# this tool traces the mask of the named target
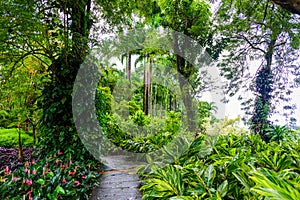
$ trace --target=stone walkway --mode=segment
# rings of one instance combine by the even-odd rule
[[[104,161],[106,161],[104,167],[100,181],[100,186],[94,189],[91,196],[90,200],[141,200],[141,194],[138,188],[140,184],[140,182],[136,173],[136,167],[146,163],[135,161],[131,158],[125,155],[117,155],[103,158]]]

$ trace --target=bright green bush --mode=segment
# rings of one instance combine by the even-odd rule
[[[130,118],[133,122],[139,126],[146,126],[150,124],[151,119],[150,117],[145,115],[143,111],[139,110],[135,112]]]
[[[16,129],[0,129],[0,146],[5,147],[18,147],[18,130]],[[32,146],[33,144],[33,138],[26,133],[25,131],[21,130],[21,138],[22,146]]]

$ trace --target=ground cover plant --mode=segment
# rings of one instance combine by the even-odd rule
[[[202,135],[190,144],[190,148],[186,151],[184,155],[173,163],[161,169],[157,169],[154,165],[153,169],[145,173],[143,168],[140,169],[140,175],[144,178],[145,184],[140,188],[143,192],[143,199],[258,199],[262,198],[279,199],[297,199],[299,196],[300,183],[299,176],[300,155],[299,157],[299,135],[295,141],[287,137],[285,141],[267,143],[261,140],[259,136],[253,134],[233,135],[229,134],[216,137],[210,137]]]
[[[96,167],[95,162],[91,160],[81,161],[77,161],[73,160],[71,154],[58,151],[59,152],[54,152],[44,159],[40,159],[36,162],[34,158],[24,163],[24,164],[14,171],[8,166],[0,171],[0,180],[1,184],[0,189],[0,197],[7,200],[14,199],[82,199],[88,199],[90,190],[97,185],[99,175],[96,171]]]

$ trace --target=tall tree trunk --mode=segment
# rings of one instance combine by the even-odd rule
[[[19,126],[17,130],[18,130],[18,156],[21,161],[22,163],[23,161],[23,153],[22,148],[21,135],[21,131]]]
[[[157,85],[154,85],[153,89],[154,87],[154,95],[153,108],[153,112],[154,112],[156,113],[151,113],[156,116],[157,114],[156,110],[157,106]]]
[[[148,94],[147,98],[148,97],[147,101],[148,105],[148,114],[151,115],[152,107],[152,79],[153,63],[153,58],[149,57],[150,61],[149,59],[149,70],[147,74],[148,74],[148,79],[147,77],[148,83]]]
[[[184,55],[184,51],[186,47],[183,45],[179,45],[179,41],[180,39],[177,32],[173,30],[174,46],[174,51],[176,55],[176,64],[178,76],[178,79],[182,97],[185,108],[186,108],[187,118],[188,129],[191,131],[196,131],[195,114],[192,107],[192,97],[188,81],[192,73],[192,65],[187,62],[182,56]]]
[[[129,82],[130,84],[131,82],[131,53],[129,53],[127,54],[127,58],[126,73],[126,78]]]
[[[34,124],[32,124],[32,128],[34,140],[34,145],[36,145],[36,125]]]
[[[172,93],[173,92],[169,91],[169,111],[173,110],[172,109]]]
[[[41,141],[45,151],[57,149],[61,150],[73,147],[73,150],[80,150],[82,153],[83,146],[77,134],[72,113],[72,97],[73,87],[77,73],[88,52],[88,38],[91,25],[91,19],[90,15],[91,7],[91,0],[74,0],[73,2],[69,1],[57,2],[66,15],[69,15],[71,25],[66,25],[70,32],[72,42],[68,41],[70,37],[67,37],[64,48],[67,49],[63,52],[54,60],[49,68],[51,77],[51,81],[45,87],[43,91],[43,97],[42,109],[44,110],[43,114],[42,123],[43,125],[41,131],[45,139]]]
[[[144,104],[143,102],[144,113],[147,115],[149,115],[151,111],[151,95],[152,75],[153,61],[151,57],[149,56],[146,57],[149,58],[149,66],[146,64],[144,67]]]
[[[266,133],[266,128],[271,124],[268,120],[269,115],[271,107],[271,102],[272,98],[271,94],[273,90],[272,86],[273,82],[272,70],[271,65],[272,67],[272,58],[273,56],[276,39],[273,40],[271,40],[268,46],[268,49],[265,56],[266,62],[266,66],[265,66],[260,69],[256,78],[256,89],[257,95],[255,100],[254,111],[253,115],[250,120],[251,122],[251,129],[256,133],[260,134],[261,138],[266,141],[270,140]]]

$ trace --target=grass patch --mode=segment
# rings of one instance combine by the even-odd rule
[[[9,148],[12,147],[18,147],[18,129],[14,128],[12,129],[0,129],[0,146]],[[33,138],[25,132],[26,131],[21,130],[21,138],[22,146],[33,146]]]

